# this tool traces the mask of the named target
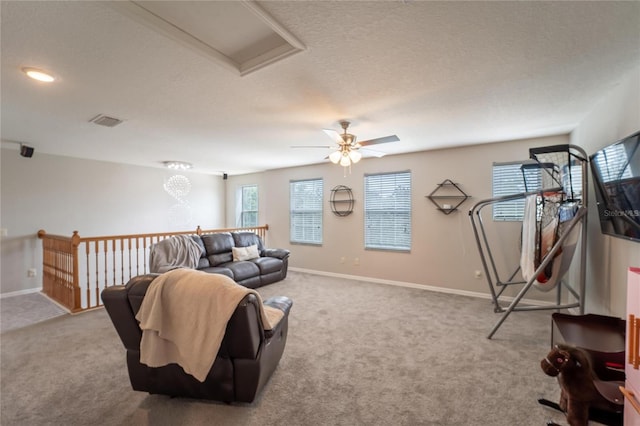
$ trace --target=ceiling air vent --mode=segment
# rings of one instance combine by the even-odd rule
[[[123,122],[123,120],[122,120],[104,115],[97,115],[89,121],[94,123],[100,125],[108,127],[114,127],[119,124]]]

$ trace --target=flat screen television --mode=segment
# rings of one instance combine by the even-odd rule
[[[602,233],[613,236],[640,242],[640,131],[604,147],[590,156],[590,161]]]

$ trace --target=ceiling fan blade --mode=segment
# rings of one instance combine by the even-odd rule
[[[306,145],[302,146],[290,146],[290,148],[319,148],[330,149],[334,148],[334,147],[326,145]]]
[[[401,140],[395,135],[390,135],[392,136],[388,136],[359,142],[357,144],[362,147],[376,144],[380,144],[384,143],[395,142]]]
[[[380,158],[388,154],[380,151],[373,150],[366,148],[360,148],[359,151],[363,151],[362,152],[375,157]]]
[[[324,132],[334,141],[340,145],[340,144],[344,143],[344,142],[341,135],[336,131],[331,129],[323,129]]]

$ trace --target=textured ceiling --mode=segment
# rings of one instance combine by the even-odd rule
[[[241,77],[207,56],[123,14],[107,2],[29,1],[1,1],[1,135],[4,147],[18,146],[7,141],[23,142],[44,153],[156,167],[164,160],[190,161],[198,172],[236,174],[323,162],[329,150],[289,148],[293,145],[330,145],[322,128],[340,129],[338,120],[351,119],[351,131],[361,140],[396,134],[401,141],[376,146],[377,150],[391,154],[570,132],[586,113],[631,70],[640,65],[640,2],[426,2],[409,1],[259,2],[261,8],[305,45],[306,50]],[[48,86],[28,79],[19,70],[27,65],[52,71],[59,79]],[[118,127],[100,127],[88,121],[100,113],[125,120]]]

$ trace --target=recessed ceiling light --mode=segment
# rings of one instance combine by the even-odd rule
[[[56,79],[52,75],[42,70],[36,68],[26,67],[21,69],[26,75],[33,79],[44,82],[52,82]]]

